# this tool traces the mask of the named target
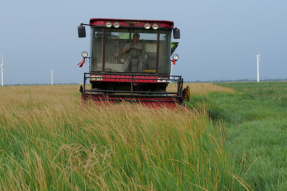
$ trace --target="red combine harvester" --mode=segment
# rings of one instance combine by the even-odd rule
[[[87,52],[82,52],[83,60],[78,65],[82,67],[86,59],[89,59],[89,72],[84,74],[84,82],[80,89],[82,96],[82,101],[89,99],[97,101],[107,101],[110,103],[115,103],[125,101],[136,102],[153,107],[160,107],[165,106],[175,108],[178,104],[182,106],[184,99],[189,100],[189,87],[183,88],[183,80],[181,76],[171,75],[172,66],[179,58],[177,54],[173,54],[172,61],[170,58],[179,43],[171,41],[171,34],[173,31],[173,39],[180,39],[180,30],[174,27],[173,21],[155,20],[133,20],[119,19],[91,18],[89,24],[83,24],[82,22],[78,28],[78,34],[79,38],[87,37],[84,25],[90,26],[91,32],[91,41],[90,58]],[[175,83],[176,91],[167,93],[166,89],[169,83]],[[85,83],[89,78],[90,86]]]

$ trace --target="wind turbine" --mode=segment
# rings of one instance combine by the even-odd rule
[[[51,85],[53,85],[53,68],[51,71]]]
[[[4,65],[3,60],[3,56],[1,52],[2,62],[1,66],[0,64],[1,70],[1,72],[2,84],[3,87],[3,80],[4,82],[3,73],[3,67],[5,67],[9,69],[9,68]]]
[[[259,79],[259,67],[261,52],[259,55],[259,52],[257,56],[256,54],[257,60],[257,82],[261,81]]]

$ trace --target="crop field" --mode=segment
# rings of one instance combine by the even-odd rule
[[[207,95],[192,95],[190,104],[195,108],[206,108],[209,118],[225,127],[225,138],[229,154],[233,153],[235,157],[235,163],[241,172],[245,172],[241,178],[255,190],[287,190],[287,148],[286,144],[287,130],[287,82],[263,82],[255,83],[224,83],[216,84],[221,86],[234,89],[236,93],[218,92],[211,92]]]
[[[33,86],[10,86],[0,87],[0,190],[283,190],[287,188],[286,179],[286,131],[287,83],[248,83],[200,84],[190,84],[192,96],[187,110],[179,108],[176,112],[165,109],[154,111],[139,105],[124,104],[99,106],[91,102],[80,107],[79,85]],[[175,87],[172,83],[167,89],[172,92]]]

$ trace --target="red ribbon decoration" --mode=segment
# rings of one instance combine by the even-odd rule
[[[76,65],[79,65],[79,67],[82,67],[85,62],[85,57],[81,62]]]
[[[176,63],[176,60],[171,60],[173,65],[177,64]]]

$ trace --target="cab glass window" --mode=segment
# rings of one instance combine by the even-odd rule
[[[138,73],[142,73],[146,72],[151,73],[155,73],[156,66],[157,40],[157,31],[147,30],[134,30],[130,33],[129,29],[106,29],[105,50],[105,72],[119,72]]]
[[[160,31],[159,49],[159,61],[158,72],[161,73],[166,74],[170,74],[170,66],[171,68],[170,59],[171,39],[171,32],[169,31]]]
[[[90,71],[102,71],[103,57],[103,28],[91,28],[91,52]]]
[[[108,29],[98,28],[92,28],[91,37],[92,42],[91,45],[91,60],[90,71],[103,71],[103,61],[104,63],[104,71],[108,72],[145,73],[156,73],[156,64],[158,58],[158,73],[166,74],[170,74],[170,39],[171,31],[160,31],[159,38],[159,51],[157,54],[157,46],[158,30],[146,30],[132,29],[132,32],[128,29],[118,29],[112,28]],[[103,43],[105,43],[105,50],[103,50]],[[107,33],[104,35],[104,30]]]

